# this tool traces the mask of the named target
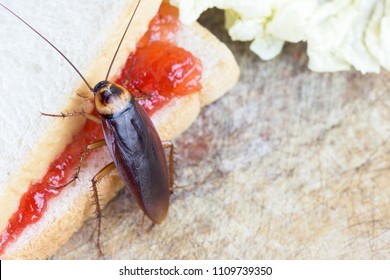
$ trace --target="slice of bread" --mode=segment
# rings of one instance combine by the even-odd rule
[[[84,125],[85,120],[81,118],[58,119],[41,117],[39,112],[54,113],[84,109],[89,112],[93,107],[75,93],[88,93],[86,87],[77,75],[58,55],[33,33],[15,19],[0,10],[3,14],[0,21],[0,37],[8,39],[0,44],[0,86],[4,96],[0,105],[3,119],[8,121],[0,130],[2,160],[0,168],[0,228],[4,230],[10,216],[17,208],[21,195],[25,192],[31,181],[40,180],[49,165]],[[137,1],[131,0],[110,1],[102,0],[91,2],[86,0],[58,1],[54,3],[41,0],[33,0],[22,4],[9,1],[3,2],[43,34],[65,53],[86,77],[92,86],[104,78],[112,55]],[[205,29],[196,23],[191,26],[184,26],[178,34],[178,45],[184,47],[200,58],[203,65],[202,81],[203,89],[201,93],[174,99],[153,115],[152,119],[160,134],[161,139],[168,140],[179,134],[191,124],[198,114],[202,105],[208,104],[223,94],[237,81],[239,72],[233,56],[227,48]],[[84,220],[92,215],[94,208],[90,198],[90,178],[107,163],[112,161],[106,149],[102,147],[90,157],[79,181],[63,190],[59,196],[49,201],[46,211],[40,221],[26,228],[14,243],[10,244],[0,259],[39,259],[46,258],[55,252],[82,224]],[[115,77],[130,51],[134,49],[136,41],[146,30],[148,22],[157,12],[160,1],[142,0],[129,32],[111,73]],[[123,185],[117,173],[113,172],[98,185],[103,204],[112,198]]]

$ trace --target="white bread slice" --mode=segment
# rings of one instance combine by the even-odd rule
[[[71,140],[73,135],[83,127],[85,120],[42,118],[39,112],[59,112],[72,109],[79,110],[83,107],[87,111],[85,101],[77,96],[76,92],[88,92],[81,79],[57,53],[28,28],[1,8],[0,33],[2,40],[0,44],[0,63],[1,67],[0,82],[2,96],[0,109],[4,121],[0,129],[2,159],[0,163],[0,230],[4,229],[11,214],[16,210],[21,196],[27,189],[31,181],[40,180],[49,165]],[[77,66],[81,73],[85,73],[87,80],[93,85],[105,76],[109,63],[125,27],[136,5],[136,0],[122,0],[118,1],[102,0],[91,2],[87,0],[55,1],[35,0],[31,1],[3,1],[3,3],[13,10],[38,30],[64,53]],[[159,7],[160,1],[142,0],[131,26],[131,31],[127,36],[112,72],[116,73],[130,51],[135,49],[135,43],[144,33],[150,20],[156,13]],[[81,193],[64,192],[64,196],[82,197]],[[67,211],[67,203],[64,199],[63,208],[54,211]],[[84,217],[73,217],[81,221]],[[67,240],[61,233],[61,239]]]
[[[0,207],[1,211],[0,226],[4,228],[10,215],[14,212],[19,198],[31,181],[41,178],[49,164],[71,140],[73,134],[83,126],[84,120],[71,118],[64,120],[40,118],[39,111],[55,113],[73,108],[78,109],[81,101],[74,92],[87,92],[84,85],[79,86],[80,79],[53,51],[33,35],[29,35],[30,31],[21,26],[18,31],[29,36],[29,41],[37,41],[35,56],[45,58],[32,63],[24,57],[17,63],[22,67],[28,67],[25,73],[17,73],[16,77],[26,77],[34,73],[34,64],[41,70],[36,75],[44,85],[31,88],[27,82],[15,90],[19,103],[10,97],[6,103],[1,103],[1,111],[14,112],[19,107],[20,103],[29,102],[30,109],[18,111],[18,122],[25,126],[21,130],[1,131],[1,139],[8,142],[0,147],[6,156],[2,163],[2,170],[0,174]],[[152,118],[162,139],[170,139],[180,133],[191,124],[199,112],[202,103],[206,104],[217,98],[231,87],[238,78],[238,68],[231,53],[211,34],[196,23],[180,32],[178,45],[184,46],[200,58],[204,69],[202,80],[204,87],[201,93],[175,99],[154,114]],[[52,254],[81,226],[83,221],[91,215],[93,208],[90,198],[90,178],[111,159],[103,147],[91,157],[77,185],[69,187],[48,203],[48,208],[40,221],[28,227],[15,242],[10,244],[1,259],[37,259],[46,258]],[[15,3],[5,3],[21,15],[65,52],[93,84],[104,77],[111,54],[107,54],[100,66],[96,65],[99,52],[114,49],[106,45],[102,50],[99,46],[104,40],[84,40],[77,45],[81,49],[96,43],[94,55],[87,59],[83,57],[78,58],[72,47],[73,42],[70,38],[62,40],[70,43],[63,46],[57,42],[58,32],[49,37],[50,29],[35,25],[34,20],[22,15],[21,7],[11,6]],[[110,30],[123,30],[123,28],[112,29],[116,22],[104,32],[99,21],[103,19],[107,10],[101,8],[110,1],[102,1],[102,6],[89,7],[88,1],[66,1],[71,6],[61,6],[61,13],[74,16],[74,11],[86,10],[87,5],[91,10],[87,11],[97,16],[81,20],[87,30],[82,34],[99,34],[107,39]],[[125,52],[129,52],[134,46],[135,38],[139,38],[146,29],[147,23],[158,9],[159,1],[150,1],[142,0],[141,6],[131,27],[131,39],[126,42]],[[111,199],[123,184],[115,171],[111,176],[107,177],[99,187],[104,201]],[[47,13],[45,0],[34,0],[32,6],[23,6],[27,10],[38,5],[35,15],[37,19],[44,14],[50,14],[46,24],[54,29],[58,15]],[[115,1],[118,15],[126,9],[132,10],[135,1]],[[9,92],[20,79],[10,81],[0,83],[2,92]],[[2,47],[0,52],[10,55],[11,59],[18,60],[10,50],[20,47]],[[12,28],[20,24],[10,17],[4,25]],[[217,71],[220,83],[213,87],[213,70]],[[61,89],[64,77],[72,81],[66,89]],[[34,96],[40,96],[35,101],[24,97],[28,91]],[[117,36],[110,36],[114,45],[118,42],[118,37],[122,33],[117,31]],[[43,68],[51,67],[52,62],[57,65],[43,75]],[[116,60],[123,63],[126,58],[126,54]],[[23,152],[13,153],[19,147],[25,148]],[[1,69],[1,75],[8,78],[9,74]],[[53,95],[42,90],[48,86]],[[113,75],[118,72],[119,62],[113,71]],[[17,37],[14,42],[15,46],[22,41]],[[62,31],[68,22],[57,27]],[[205,53],[199,46],[203,46],[209,50]],[[16,163],[9,167],[8,160]],[[26,47],[24,53],[33,52]],[[90,109],[84,104],[84,110]],[[122,24],[128,22],[123,18]],[[11,31],[4,35],[10,36]],[[76,55],[74,59],[72,53]]]

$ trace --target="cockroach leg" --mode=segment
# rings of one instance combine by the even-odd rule
[[[102,220],[102,210],[100,205],[98,192],[97,187],[98,182],[100,181],[107,175],[116,168],[114,162],[111,162],[99,171],[92,179],[92,185],[93,197],[95,201],[95,213],[98,220],[97,230],[98,234],[97,239],[97,248],[99,252],[99,256],[102,257],[104,256],[103,252],[100,245],[101,223],[102,223],[101,218]]]
[[[152,96],[147,94],[143,92],[140,92],[144,95],[136,96],[133,98],[138,101],[141,100],[148,99],[152,98]]]
[[[143,95],[136,96],[134,97],[136,101],[137,100],[141,100],[148,99],[152,98],[152,95],[145,92],[137,86],[138,77],[137,75],[133,83],[134,88],[142,94]],[[131,72],[133,71],[134,63],[135,62],[133,59],[133,63]]]
[[[152,95],[150,94],[148,94],[141,89],[134,83],[133,84],[133,85],[136,89],[138,91],[143,95],[139,95],[134,97],[137,101],[141,100],[148,99],[152,98]]]
[[[59,117],[63,118],[68,117],[73,117],[82,116],[86,118],[99,124],[101,124],[101,119],[89,113],[82,111],[80,112],[75,112],[69,113],[71,112],[57,114],[53,114],[41,113],[42,116],[55,117]]]
[[[102,147],[106,145],[106,143],[104,139],[97,141],[90,144],[86,146],[85,147],[81,156],[79,164],[76,170],[75,176],[74,177],[78,178],[82,166],[85,160],[86,156],[89,151],[97,148]]]
[[[155,223],[153,222],[146,228],[145,232],[150,232],[155,225]],[[144,230],[145,223],[145,219],[146,215],[144,214],[142,218],[141,226]]]
[[[174,188],[174,146],[172,141],[170,140],[166,140],[168,141],[162,141],[162,145],[164,149],[167,148],[169,148],[169,178],[169,190],[171,193],[172,195]]]
[[[156,224],[155,223],[151,223],[153,224],[150,224],[146,230],[147,234],[148,233],[153,229]]]
[[[89,151],[106,145],[106,143],[104,139],[97,141],[85,146],[80,158],[79,164],[76,170],[76,171],[72,177],[72,179],[64,185],[57,187],[54,188],[57,189],[63,188],[67,186],[79,178],[79,175],[81,171],[81,168],[85,160],[86,156]]]
[[[84,95],[80,93],[77,92],[77,94],[76,92],[77,96],[79,96],[81,98],[86,99],[90,99],[90,96],[86,95]]]

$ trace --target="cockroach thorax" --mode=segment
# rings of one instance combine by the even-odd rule
[[[129,107],[130,104],[133,99],[133,97],[129,91],[123,87],[117,84],[106,81],[100,81],[95,87],[93,91],[95,96],[95,105],[96,109],[100,115],[105,116],[112,115],[120,113]]]

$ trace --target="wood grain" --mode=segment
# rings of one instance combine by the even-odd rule
[[[390,259],[390,166],[389,157],[390,145],[389,74],[384,71],[379,75],[363,75],[353,72],[328,74],[314,73],[308,70],[304,44],[286,45],[281,56],[265,63],[248,50],[248,44],[230,41],[223,27],[223,14],[213,9],[202,16],[201,21],[231,48],[241,68],[240,82],[221,99],[203,110],[201,115],[188,131],[174,141],[177,155],[176,178],[177,189],[172,197],[169,216],[163,224],[151,228],[126,191],[122,192],[106,207],[102,243],[107,258],[119,259]],[[90,220],[52,259],[97,259],[95,245],[95,220]]]

